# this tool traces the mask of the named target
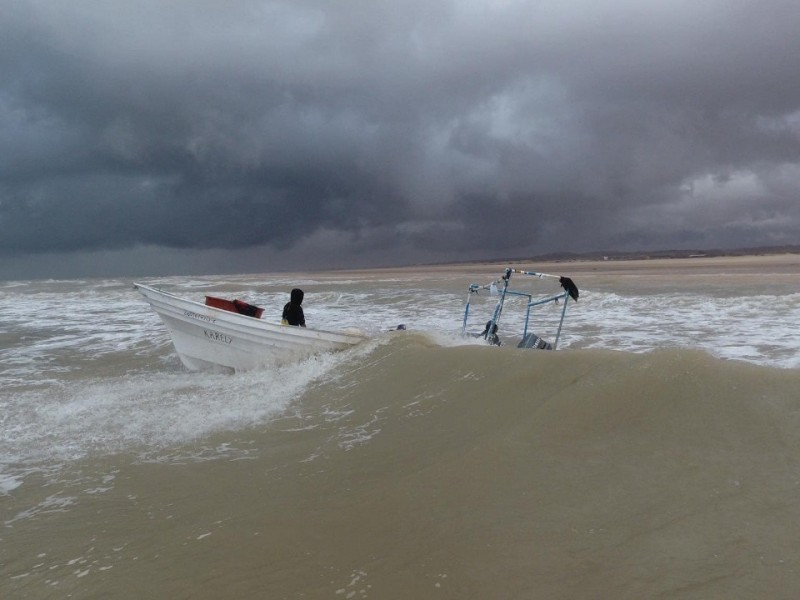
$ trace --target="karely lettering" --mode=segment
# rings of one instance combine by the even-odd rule
[[[222,333],[208,330],[204,329],[204,335],[209,339],[219,342],[227,344],[232,344],[232,338]]]

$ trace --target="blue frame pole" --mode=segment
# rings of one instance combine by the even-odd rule
[[[494,326],[498,324],[501,314],[511,275],[513,271],[511,268],[507,268],[503,280],[504,284],[503,289],[497,304],[488,330],[488,335],[490,335]]]
[[[563,295],[564,301],[564,305],[562,309],[562,312],[556,337],[553,344],[553,350],[556,350],[560,336],[566,312],[567,306],[569,299],[569,293],[565,291]]]

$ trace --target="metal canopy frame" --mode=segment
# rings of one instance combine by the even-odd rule
[[[529,331],[531,308],[563,300],[563,305],[555,339],[552,345],[553,351],[557,348],[566,314],[567,308],[571,295],[568,286],[563,283],[565,278],[548,274],[507,268],[503,276],[487,285],[470,284],[468,290],[469,291],[465,308],[462,329],[462,334],[466,335],[472,295],[487,289],[492,293],[497,292],[498,298],[491,318],[484,333],[485,339],[495,326],[499,324],[506,298],[512,296],[527,298],[525,310],[525,320],[522,335],[523,341],[527,338]],[[513,273],[540,278],[553,278],[560,279],[564,288],[563,292],[534,300],[534,294],[510,289],[509,284]],[[575,287],[575,297],[577,297],[577,288]],[[569,284],[574,286],[570,279]]]

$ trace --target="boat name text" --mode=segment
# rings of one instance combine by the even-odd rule
[[[184,311],[184,315],[188,317],[197,319],[211,323],[216,322],[216,318],[211,317],[195,313],[187,310],[188,311]]]
[[[204,329],[204,335],[209,339],[227,344],[232,344],[232,338],[224,334],[219,332],[211,331]]]

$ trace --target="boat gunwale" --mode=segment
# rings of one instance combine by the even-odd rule
[[[176,306],[170,300],[185,304],[192,308],[199,309],[198,316],[209,312],[219,318],[220,326],[234,329],[241,333],[245,333],[256,331],[266,333],[278,334],[282,337],[297,338],[299,343],[303,340],[309,342],[316,341],[354,345],[367,339],[367,335],[361,332],[337,331],[304,327],[295,327],[266,321],[261,319],[224,310],[179,296],[171,292],[136,282],[133,287],[144,295],[151,305],[155,302],[159,302],[171,308],[185,311],[189,309]],[[186,315],[176,314],[169,316],[191,323]],[[334,335],[338,340],[325,339]],[[147,292],[153,293],[154,297],[150,297]],[[217,323],[207,323],[212,327]],[[153,306],[154,310],[159,314],[161,313]]]

